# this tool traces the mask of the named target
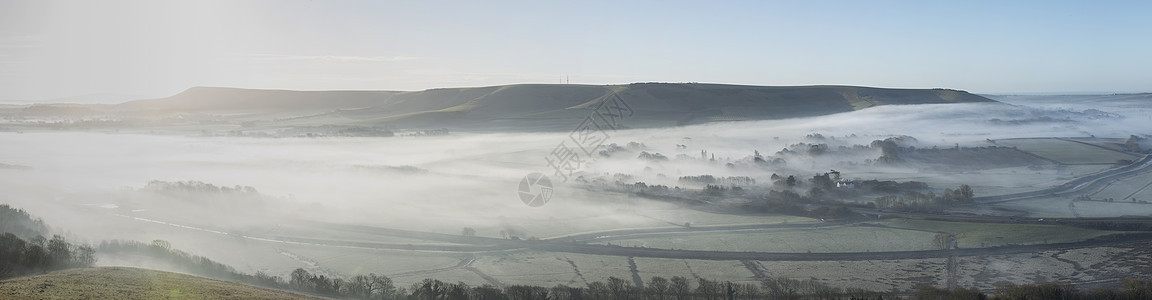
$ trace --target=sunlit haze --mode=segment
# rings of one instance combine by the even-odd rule
[[[1141,92],[1150,90],[1152,54],[1151,2],[1117,1],[1106,4],[1076,1],[816,1],[734,1],[730,2],[664,1],[578,1],[565,3],[528,1],[22,1],[0,0],[0,101],[38,101],[97,94],[110,102],[169,96],[195,86],[314,90],[422,90],[430,88],[535,83],[619,84],[633,82],[708,82],[765,85],[841,84],[917,88],[947,87],[979,93]]]

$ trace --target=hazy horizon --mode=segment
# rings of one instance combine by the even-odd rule
[[[1138,37],[1151,35],[1152,22],[1142,15],[1152,4],[1137,2],[1094,4],[1035,2],[998,3],[826,2],[816,3],[760,2],[712,4],[648,2],[585,4],[547,5],[515,2],[438,4],[421,2],[199,1],[0,1],[0,101],[37,102],[93,94],[131,95],[146,98],[166,97],[193,86],[220,86],[262,89],[321,90],[422,90],[434,88],[540,83],[616,84],[634,82],[709,82],[755,85],[849,85],[900,88],[953,88],[982,94],[1073,93],[1098,90],[1113,93],[1152,91],[1148,71],[1152,43]]]
[[[124,95],[109,93],[97,93],[77,95],[56,98],[36,100],[0,99],[0,104],[22,105],[31,104],[118,104],[133,101],[165,98],[173,96],[193,88],[218,88],[264,90],[308,91],[313,92],[336,91],[388,91],[409,92],[448,88],[477,88],[489,86],[448,86],[417,90],[392,90],[370,89],[319,89],[315,90],[282,88],[254,88],[227,86],[193,86],[172,94],[160,96]],[[978,95],[1001,96],[1070,96],[1103,95],[1142,94],[1152,93],[1151,91],[1079,91],[1057,92],[1018,92],[986,93],[975,91],[966,91]],[[546,83],[510,83],[509,85],[538,84],[548,84]],[[895,87],[873,86],[865,86],[867,87],[900,89]],[[704,84],[714,84],[727,85],[730,83],[720,83],[698,82]],[[604,85],[626,85],[630,83],[609,83]],[[849,86],[860,86],[858,85],[845,85]]]
[[[1152,1],[1088,2],[749,1],[707,2],[641,0],[628,2],[203,0],[0,0],[0,295],[29,291],[33,297],[83,298],[105,289],[117,297],[212,296],[190,289],[106,278],[130,267],[176,272],[314,296],[382,299],[451,298],[717,299],[962,297],[1042,294],[1054,289],[1071,298],[1152,296],[1152,126],[1152,17]],[[54,276],[82,279],[15,287],[15,282]],[[222,289],[219,297],[237,297],[234,289]]]

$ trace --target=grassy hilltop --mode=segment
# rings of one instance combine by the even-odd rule
[[[529,84],[485,87],[446,88],[409,92],[381,91],[293,91],[198,87],[167,98],[134,101],[102,108],[122,115],[193,114],[211,114],[219,118],[248,118],[265,127],[336,125],[385,126],[414,128],[565,130],[579,123],[595,105],[615,95],[635,111],[629,116],[628,127],[662,127],[722,121],[779,119],[814,116],[851,111],[882,105],[989,102],[994,100],[962,91],[943,89],[894,89],[848,86],[756,86],[686,83],[637,83],[624,85],[589,85]]]

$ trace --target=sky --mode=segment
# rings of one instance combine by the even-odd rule
[[[0,101],[48,101],[77,96],[114,102],[169,96],[195,86],[307,90],[404,90],[531,83],[620,84],[635,82],[700,82],[763,85],[807,85],[832,84],[906,88],[952,88],[978,93],[1090,93],[1152,92],[1152,1],[552,1],[121,1],[0,1]]]

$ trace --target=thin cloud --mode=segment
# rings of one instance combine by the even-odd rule
[[[421,59],[420,57],[406,56],[346,56],[324,55],[289,55],[267,54],[258,54],[250,56],[259,60],[277,60],[282,61],[286,60],[297,61],[320,61],[343,62],[394,62],[409,61]]]
[[[0,36],[0,48],[31,48],[40,46],[42,43],[42,39],[36,36],[26,35],[15,35],[13,36]]]

